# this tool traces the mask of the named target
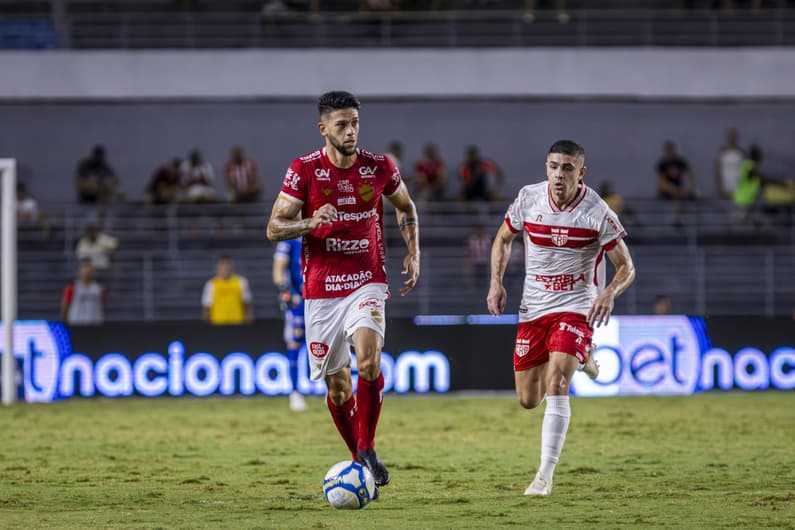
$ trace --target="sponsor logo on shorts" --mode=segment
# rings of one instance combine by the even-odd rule
[[[584,343],[585,336],[585,332],[581,329],[571,325],[565,322],[559,322],[559,330],[571,333],[576,335],[578,337],[575,341],[576,344],[581,345]]]
[[[328,292],[344,291],[356,289],[373,278],[373,274],[372,271],[365,271],[363,270],[356,273],[346,274],[337,274],[325,276],[325,291]]]
[[[346,196],[342,197],[337,198],[337,205],[354,205],[356,204],[356,200],[355,196]]]
[[[381,302],[376,298],[372,297],[366,299],[359,303],[358,308],[361,309],[368,307],[379,309],[381,306]]]
[[[330,237],[325,239],[325,247],[327,252],[341,252],[347,254],[354,254],[365,253],[368,251],[370,242],[367,238],[351,240]]]
[[[311,342],[309,345],[309,351],[312,356],[318,359],[322,359],[326,357],[329,351],[329,347],[327,344],[319,342]]]
[[[530,339],[517,339],[515,349],[515,353],[518,357],[522,357],[529,353],[530,347]]]

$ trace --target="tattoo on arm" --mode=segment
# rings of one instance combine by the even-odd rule
[[[408,227],[409,226],[418,224],[417,223],[417,218],[415,217],[405,217],[400,220],[399,224],[399,228],[401,231]]]
[[[274,217],[270,222],[268,226],[268,237],[273,241],[282,241],[292,239],[303,236],[312,230],[310,223],[311,219],[287,219],[280,217]]]
[[[409,201],[408,207],[404,209],[397,209],[396,212],[400,231],[409,252],[419,256],[419,237],[418,218],[416,210],[412,202]]]

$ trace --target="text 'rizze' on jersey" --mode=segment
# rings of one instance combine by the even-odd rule
[[[308,220],[323,206],[329,204],[336,208],[336,218],[332,223],[319,226],[303,236],[302,266],[305,273],[304,292],[306,299],[344,297],[365,284],[374,283],[387,284],[386,271],[386,249],[383,233],[383,197],[393,195],[398,192],[402,184],[399,172],[392,161],[384,156],[357,149],[353,165],[346,168],[336,167],[323,148],[295,159],[282,186],[280,196],[286,200],[301,205],[301,217]]]

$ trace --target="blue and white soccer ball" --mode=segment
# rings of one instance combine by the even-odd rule
[[[369,504],[375,494],[376,488],[373,476],[367,468],[358,462],[348,461],[342,461],[331,467],[325,477],[323,487],[325,499],[336,509],[360,509]]]

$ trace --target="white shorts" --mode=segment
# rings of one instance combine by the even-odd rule
[[[310,377],[314,382],[350,366],[352,337],[357,329],[364,327],[372,329],[384,338],[385,331],[385,302],[388,296],[387,285],[380,283],[369,283],[343,298],[315,299],[305,299],[305,319],[307,350],[309,355]]]

